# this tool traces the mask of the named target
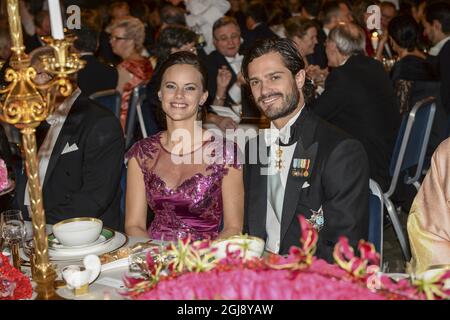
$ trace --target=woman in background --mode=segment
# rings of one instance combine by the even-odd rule
[[[130,97],[134,88],[149,81],[152,75],[153,71],[152,65],[148,58],[143,57],[141,53],[144,48],[145,28],[142,22],[138,18],[127,16],[122,18],[114,20],[114,23],[108,26],[107,30],[110,35],[110,42],[114,53],[121,57],[122,61],[117,67],[119,75],[117,89],[122,95],[122,100],[120,121],[123,129],[125,129],[128,110],[128,106]]]

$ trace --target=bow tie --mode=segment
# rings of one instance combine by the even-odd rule
[[[238,54],[233,58],[227,58],[228,63],[231,64],[241,64],[243,60],[243,56]]]
[[[277,144],[281,146],[288,146],[292,145],[298,141],[296,126],[292,126],[289,128],[287,128],[283,130],[279,130],[275,128],[267,129],[264,132],[264,136],[266,143],[267,146],[271,146],[275,144]]]

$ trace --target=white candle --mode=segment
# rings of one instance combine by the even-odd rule
[[[377,50],[379,41],[378,34],[377,32],[373,32],[372,35],[371,40],[372,46],[374,50]]]
[[[51,29],[52,37],[55,39],[64,39],[64,33],[62,20],[61,13],[60,4],[59,0],[48,0],[49,13],[50,17]]]

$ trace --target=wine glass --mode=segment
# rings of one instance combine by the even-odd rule
[[[5,242],[9,244],[11,252],[13,259],[13,263],[14,267],[20,269],[20,263],[19,248],[22,241],[26,233],[26,231],[22,214],[21,210],[9,210],[1,213],[0,217],[1,235]]]

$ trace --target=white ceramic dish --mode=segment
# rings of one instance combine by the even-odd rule
[[[215,257],[220,260],[226,257],[227,246],[229,251],[233,252],[239,250],[240,252],[240,256],[246,259],[250,259],[256,257],[260,257],[264,254],[265,242],[261,239],[256,237],[248,236],[234,236],[227,239],[219,240],[213,242],[212,247],[216,248]]]
[[[59,243],[58,239],[52,234],[48,235],[49,245],[49,250],[57,252],[66,252],[71,253],[82,250],[86,248],[92,249],[95,248],[99,248],[103,246],[109,242],[112,241],[115,235],[115,231],[111,229],[107,228],[103,228],[101,233],[98,239],[91,243],[79,246],[65,246]]]
[[[52,229],[55,236],[61,244],[67,247],[72,246],[80,246],[92,243],[98,239],[102,230],[103,224],[101,220],[94,218],[86,217],[81,218],[76,218],[64,220],[54,225]]]

